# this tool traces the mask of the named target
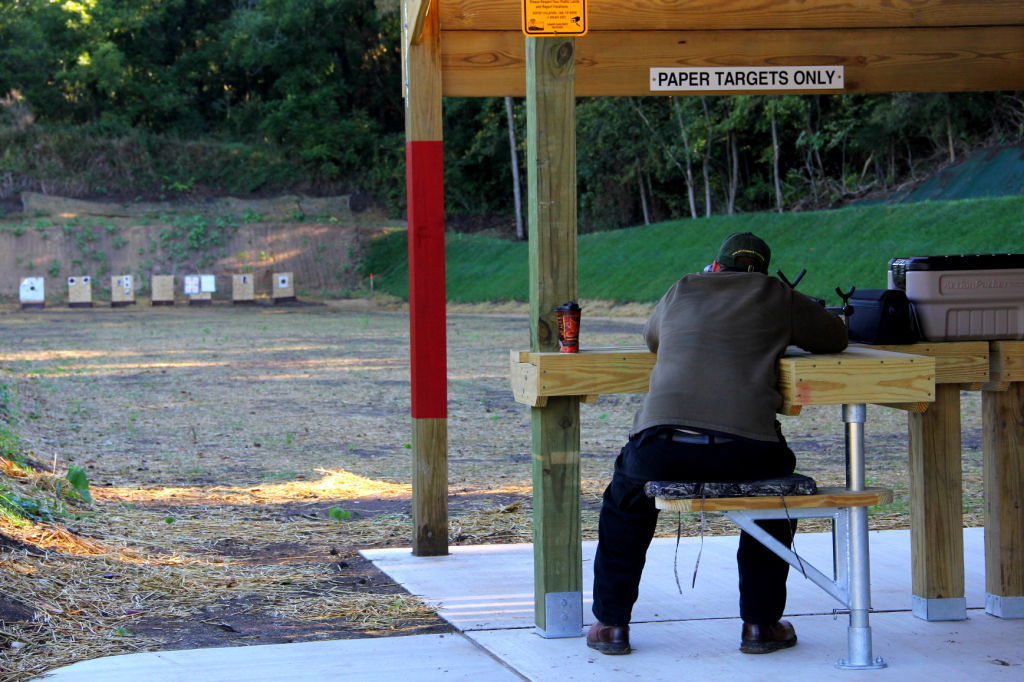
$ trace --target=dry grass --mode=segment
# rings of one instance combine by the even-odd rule
[[[420,601],[391,586],[360,583],[343,570],[353,548],[408,545],[411,532],[407,317],[400,309],[369,309],[363,304],[276,308],[148,308],[30,313],[0,309],[0,380],[16,387],[19,434],[43,472],[4,465],[0,481],[9,488],[55,500],[68,465],[81,466],[91,477],[93,504],[65,503],[60,523],[0,525],[11,544],[0,553],[0,592],[21,602],[38,620],[9,620],[0,627],[2,641],[20,644],[0,649],[0,679],[25,680],[51,668],[86,658],[186,644],[168,640],[153,623],[179,629],[233,626],[223,615],[230,604],[262,620],[264,631],[286,626],[308,638],[403,632],[437,621]],[[530,542],[532,536],[530,410],[513,402],[507,384],[507,350],[528,345],[527,320],[520,309],[481,317],[454,306],[449,315],[449,439],[450,543]],[[581,408],[583,537],[594,540],[600,496],[641,397],[609,395]],[[897,502],[872,514],[872,528],[907,527],[905,416],[893,410],[868,408],[869,476],[897,491]],[[843,435],[838,409],[820,408],[783,422],[803,471],[825,485],[843,481]],[[582,343],[592,346],[636,345],[645,312],[586,301]],[[980,419],[975,395],[964,398],[966,524],[980,524]],[[717,517],[707,517],[706,534],[736,532]],[[658,534],[675,536],[678,517],[663,514]],[[683,516],[682,533],[700,533],[696,518]],[[240,636],[228,645],[258,641]]]

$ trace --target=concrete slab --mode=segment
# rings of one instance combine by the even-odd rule
[[[523,679],[461,634],[449,634],[314,642],[142,653],[109,657],[80,662],[51,672],[45,682],[226,682],[264,682],[348,680],[394,682],[412,682],[438,679],[477,682],[482,679],[501,681]]]
[[[692,679],[697,680],[775,680],[935,682],[939,680],[1024,680],[1024,621],[1005,621],[971,610],[967,621],[931,623],[913,617],[909,612],[874,614],[871,619],[875,655],[883,657],[889,666],[880,670],[839,670],[833,664],[846,653],[847,616],[799,616],[791,618],[800,639],[796,647],[760,657],[738,653],[741,624],[737,618],[648,623],[631,626],[631,642],[635,651],[630,656],[604,656],[587,648],[583,639],[544,639],[529,629],[480,631],[466,633],[529,680],[596,681]]]
[[[532,545],[454,546],[449,557],[412,557],[409,548],[366,551],[362,553],[415,594],[440,607],[440,614],[465,633],[133,654],[81,662],[52,672],[46,679],[61,682],[106,682],[112,680],[156,682],[213,682],[361,680],[522,680],[550,681],[694,678],[708,680],[772,680],[776,679],[933,681],[937,680],[1024,680],[1024,620],[1001,620],[984,613],[982,528],[965,531],[968,621],[926,623],[910,613],[910,539],[906,530],[871,533],[874,613],[871,617],[875,655],[882,656],[890,666],[881,670],[858,671],[838,670],[833,664],[846,654],[848,616],[830,613],[838,604],[795,571],[791,571],[789,613],[801,640],[797,647],[767,656],[747,656],[737,652],[741,622],[736,617],[735,537],[706,538],[681,540],[678,555],[678,572],[683,594],[675,587],[675,539],[658,539],[652,545],[632,628],[633,656],[605,657],[587,648],[581,638],[545,639],[534,633]],[[824,570],[830,565],[831,546],[828,534],[801,534],[797,540],[797,552]],[[588,599],[594,543],[585,543],[585,594]],[[698,552],[701,556],[696,588],[688,587]],[[590,623],[589,602],[584,617]]]
[[[437,607],[441,616],[462,631],[533,627],[533,545],[454,546],[448,557],[413,557],[408,548],[367,550],[361,553],[405,588]],[[632,621],[645,622],[737,617],[738,613],[737,579],[735,557],[738,540],[734,535],[703,538],[681,538],[677,554],[675,539],[656,538],[651,546]],[[877,531],[870,533],[872,594],[872,607],[878,611],[902,611],[911,609],[910,531]],[[791,569],[788,585],[787,614],[827,614],[842,606],[795,570]],[[983,528],[964,529],[967,607],[984,609]],[[827,575],[831,575],[831,536],[827,533],[797,534],[796,551]],[[590,613],[593,558],[597,542],[583,543],[584,596],[584,623],[594,621]],[[690,587],[698,554],[700,558],[695,588]]]

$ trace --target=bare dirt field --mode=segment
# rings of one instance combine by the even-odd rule
[[[410,545],[410,451],[407,314],[403,310],[353,301],[283,306],[138,307],[22,311],[10,305],[0,309],[0,383],[10,387],[17,432],[41,473],[6,472],[4,485],[21,490],[50,471],[62,476],[69,466],[81,466],[90,477],[92,504],[66,502],[63,515],[50,523],[0,525],[0,679],[22,680],[80,659],[133,651],[256,644],[448,631],[449,625],[358,556],[358,548]],[[514,312],[480,315],[453,309],[448,319],[450,543],[457,544],[528,542],[531,538],[530,409],[513,402],[507,379],[508,350],[528,347],[527,317]],[[598,502],[641,397],[619,395],[581,406],[583,537],[595,539]],[[894,504],[872,511],[873,528],[907,527],[906,419],[900,411],[870,407],[866,432],[869,477],[898,491]],[[826,485],[843,483],[843,438],[839,407],[814,408],[782,422],[803,471]],[[963,395],[965,525],[981,523],[980,420],[977,393]],[[583,346],[638,345],[643,317],[600,317],[592,312],[583,318]],[[664,514],[659,533],[674,536],[678,518]],[[696,519],[682,518],[683,534],[700,533]],[[705,533],[736,532],[710,518]]]

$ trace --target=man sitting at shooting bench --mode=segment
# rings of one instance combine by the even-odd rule
[[[630,654],[629,625],[648,549],[654,533],[659,510],[643,490],[646,481],[725,481],[769,479],[794,473],[795,457],[785,441],[775,414],[783,401],[777,387],[777,361],[789,344],[814,353],[841,352],[847,345],[847,332],[841,320],[815,301],[767,274],[771,253],[767,243],[749,232],[727,236],[714,263],[704,272],[687,275],[673,285],[661,299],[645,326],[644,335],[648,348],[657,355],[648,392],[634,422],[629,439],[616,460],[612,480],[605,491],[599,521],[599,540],[594,566],[593,613],[597,620],[587,634],[587,645],[605,654]],[[781,619],[785,605],[789,565],[744,531],[740,537],[738,554],[740,613],[743,622],[740,651],[752,654],[767,653],[797,644],[793,625]],[[787,547],[791,546],[796,520],[774,520],[757,522]]]

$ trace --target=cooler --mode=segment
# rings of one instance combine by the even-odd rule
[[[1024,254],[991,254],[987,255],[956,255],[898,258],[890,260],[888,274],[889,288],[903,289],[914,307],[924,340],[929,341],[996,340],[1024,340]]]

